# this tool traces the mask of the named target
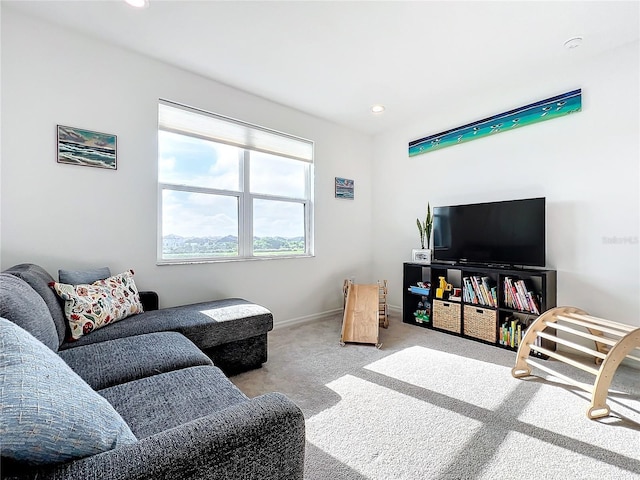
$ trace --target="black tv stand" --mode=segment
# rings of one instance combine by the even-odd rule
[[[447,263],[438,261],[427,264],[404,262],[403,291],[403,322],[436,330],[515,351],[518,347],[521,336],[529,325],[543,312],[556,306],[556,280],[557,274],[555,270],[518,266],[482,265],[463,263]],[[432,284],[427,295],[423,289],[416,289],[418,282]],[[542,344],[550,350],[555,349],[555,343]],[[443,291],[437,291],[441,283],[445,283]],[[460,289],[460,295],[453,295]]]

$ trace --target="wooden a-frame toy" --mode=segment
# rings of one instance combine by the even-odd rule
[[[344,346],[347,342],[373,344],[378,348],[382,347],[379,341],[379,325],[386,329],[389,325],[387,303],[387,280],[375,284],[361,285],[355,284],[350,280],[345,280],[343,285],[344,301],[344,307],[340,345]]]

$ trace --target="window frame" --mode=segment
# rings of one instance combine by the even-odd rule
[[[182,131],[174,128],[165,128],[159,123],[158,132],[163,131],[220,144],[230,144],[239,148],[239,167],[240,183],[238,191],[197,186],[174,184],[160,181],[159,170],[160,153],[158,148],[156,163],[157,195],[158,214],[157,219],[157,229],[156,264],[161,265],[190,264],[282,259],[314,257],[314,171],[313,152],[315,148],[314,142],[294,136],[208,112],[161,100],[160,104],[175,107],[225,120],[272,134],[281,135],[290,139],[298,139],[311,145],[311,160],[304,160],[283,154],[220,141],[205,135]],[[163,192],[167,190],[217,195],[237,198],[238,206],[238,254],[234,256],[203,256],[180,259],[164,259],[163,244]],[[255,254],[253,247],[254,202],[256,199],[301,204],[303,208],[305,251],[300,254]],[[304,166],[304,197],[291,197],[271,194],[251,193],[250,188],[250,164],[252,151],[267,153],[279,157],[301,162]]]

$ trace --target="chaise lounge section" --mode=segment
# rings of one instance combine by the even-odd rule
[[[25,281],[42,297],[50,311],[55,324],[59,340],[59,349],[64,350],[93,343],[148,333],[171,331],[180,333],[192,341],[212,359],[228,376],[260,367],[267,359],[267,334],[273,327],[273,316],[268,309],[240,298],[231,298],[168,308],[158,309],[158,298],[156,292],[139,292],[144,308],[144,312],[130,317],[124,321],[113,323],[73,341],[68,340],[68,327],[62,302],[49,285],[54,282],[53,277],[39,265],[24,263],[12,267],[4,271]]]
[[[22,264],[0,273],[0,341],[3,355],[0,361],[0,428],[3,479],[176,479],[303,479],[304,419],[301,410],[281,393],[271,393],[249,400],[223,373],[242,371],[266,362],[266,335],[273,325],[270,311],[242,299],[228,299],[165,309],[148,310],[69,341],[66,320],[60,301],[49,285],[53,280],[45,270],[34,264]],[[70,431],[81,436],[75,451],[62,453],[70,444]],[[142,293],[146,306],[154,307],[158,297]],[[113,438],[103,439],[108,432],[120,432]],[[34,435],[40,437],[35,445],[30,443]],[[84,423],[88,431],[76,428]],[[96,447],[95,436],[102,439]]]

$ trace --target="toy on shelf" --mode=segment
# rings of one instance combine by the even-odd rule
[[[449,292],[453,289],[453,285],[446,282],[446,280],[444,276],[440,276],[439,279],[439,285],[437,289],[436,290],[436,298],[441,299],[445,298],[444,297],[444,292]]]
[[[410,286],[408,290],[412,293],[417,294],[424,296],[429,296],[431,287],[431,284],[428,282],[416,282],[418,283],[414,286]]]

